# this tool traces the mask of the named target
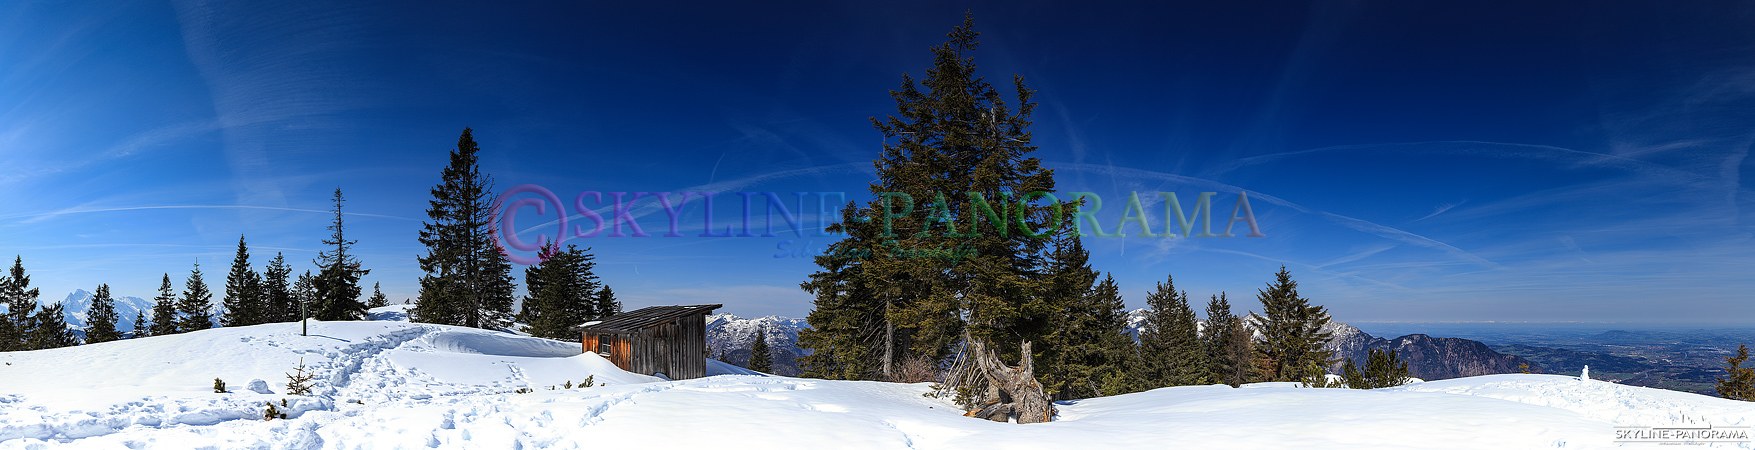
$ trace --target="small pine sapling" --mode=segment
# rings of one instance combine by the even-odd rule
[[[214,378],[213,388],[215,393],[227,393],[226,384],[219,378]]]
[[[289,381],[286,386],[287,392],[292,395],[309,395],[312,387],[311,383],[314,378],[314,374],[307,373],[302,363],[302,357],[294,373],[290,373],[286,375]]]
[[[1313,388],[1341,388],[1347,386],[1343,380],[1330,380],[1326,370],[1321,363],[1314,361],[1310,361],[1305,372],[1307,375],[1300,380],[1302,387]]]
[[[592,387],[595,383],[594,379],[594,375],[588,375],[588,377],[580,383],[580,387]]]
[[[572,389],[573,387],[573,383],[569,380],[568,380],[564,383],[563,388],[566,389]]]

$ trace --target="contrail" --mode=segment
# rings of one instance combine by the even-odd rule
[[[89,209],[74,209],[45,213],[34,213],[0,216],[0,219],[8,219],[20,217],[32,217],[22,223],[33,223],[63,215],[102,212],[142,210],[165,209],[249,209],[286,211],[330,214],[334,211],[278,207],[243,205],[160,205],[158,206],[145,206]],[[420,220],[396,216],[364,213],[344,213],[350,216],[359,216],[414,221]]]

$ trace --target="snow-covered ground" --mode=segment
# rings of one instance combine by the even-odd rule
[[[1183,387],[1064,403],[1057,422],[1027,426],[965,419],[954,406],[924,396],[928,385],[814,380],[754,375],[730,365],[712,364],[715,376],[678,382],[624,372],[594,354],[580,354],[577,345],[473,329],[401,322],[395,306],[373,311],[383,322],[312,322],[310,336],[300,336],[299,324],[269,324],[41,351],[0,354],[0,448],[276,448],[307,449],[480,448],[486,449],[585,448],[1257,448],[1613,448],[1614,426],[1708,423],[1721,427],[1755,424],[1755,404],[1550,375],[1499,375],[1439,381],[1371,391],[1298,388],[1286,383]],[[286,376],[301,361],[318,376],[311,396],[285,395]],[[264,403],[284,400],[290,419],[262,421]],[[594,387],[555,388],[590,377]],[[227,382],[227,393],[212,392],[215,376]]]

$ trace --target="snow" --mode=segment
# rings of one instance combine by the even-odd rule
[[[0,448],[222,448],[323,449],[473,448],[491,449],[704,448],[1162,448],[1170,443],[1189,448],[1612,448],[1615,426],[1710,422],[1719,427],[1755,425],[1755,404],[1555,375],[1497,375],[1426,382],[1379,390],[1309,389],[1290,383],[1258,383],[1235,389],[1221,385],[1166,388],[1148,392],[1060,403],[1058,421],[1022,426],[964,418],[954,405],[924,396],[930,385],[800,379],[765,375],[709,360],[708,377],[674,382],[624,371],[573,344],[484,330],[406,322],[404,305],[373,309],[373,316],[392,320],[357,322],[310,322],[310,336],[301,336],[297,322],[220,329],[42,351],[0,354]],[[286,375],[301,361],[317,378],[312,396],[286,395]],[[284,399],[289,419],[261,420],[265,403]],[[214,377],[226,380],[228,393],[212,392]],[[595,386],[565,389],[589,377]]]

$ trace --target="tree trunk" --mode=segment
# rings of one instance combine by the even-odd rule
[[[965,414],[967,416],[1002,422],[1014,417],[1019,424],[1051,422],[1057,411],[1033,375],[1033,361],[1030,342],[1024,341],[1021,347],[1021,365],[1016,367],[1006,365],[980,341],[968,339],[969,354],[973,357],[977,373],[985,378],[989,387],[978,408]]]

